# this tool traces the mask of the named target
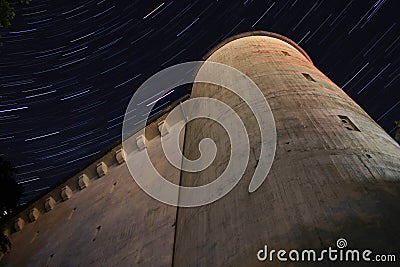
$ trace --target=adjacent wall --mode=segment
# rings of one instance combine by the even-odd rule
[[[87,188],[80,189],[78,184],[79,174],[51,192],[33,204],[19,216],[22,228],[16,233],[13,220],[7,229],[12,243],[12,251],[0,261],[0,266],[140,266],[171,266],[176,215],[176,208],[161,203],[146,195],[136,184],[130,174],[125,162],[119,165],[116,160],[117,147],[96,163],[103,161],[108,166],[106,174],[100,178],[96,171],[96,164],[91,165],[84,171],[90,178]],[[167,164],[159,146],[160,136],[155,122],[148,126],[148,136],[149,140],[147,150],[158,170],[173,182],[178,183],[180,171]],[[49,196],[53,196],[57,202],[52,210],[45,212],[45,199]],[[69,200],[61,200],[61,188],[66,185],[70,186],[72,192]],[[36,221],[30,222],[29,211],[32,207],[36,207],[39,211]]]

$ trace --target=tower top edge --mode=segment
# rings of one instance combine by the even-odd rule
[[[297,50],[312,64],[313,64],[313,62],[309,56],[302,47],[289,38],[279,34],[271,32],[265,31],[259,30],[261,31],[254,31],[246,32],[235,35],[232,36],[226,39],[221,42],[207,53],[207,54],[202,57],[204,61],[208,59],[213,53],[227,44],[235,40],[247,37],[254,36],[265,36],[273,38],[278,39],[287,43],[293,47]]]

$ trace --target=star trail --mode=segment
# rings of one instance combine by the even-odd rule
[[[26,196],[21,200],[24,204],[35,198],[62,180],[80,170],[107,151],[121,140],[122,121],[125,110],[135,90],[149,77],[164,68],[178,63],[200,59],[211,49],[227,37],[247,31],[260,30],[275,32],[286,36],[298,43],[307,51],[316,66],[341,87],[389,133],[394,136],[395,126],[394,121],[400,119],[400,32],[397,0],[352,0],[348,1],[308,0],[293,0],[271,1],[265,0],[221,1],[123,1],[107,0],[87,1],[34,0],[28,5],[15,5],[16,15],[11,27],[0,29],[2,46],[0,50],[0,154],[18,168],[17,180],[24,188]],[[157,112],[170,103],[187,93],[184,89],[177,88],[161,95],[156,95],[144,101],[142,105],[149,105],[156,101],[160,103]],[[147,114],[133,114],[139,122]]]

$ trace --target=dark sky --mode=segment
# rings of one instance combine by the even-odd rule
[[[254,30],[267,30],[285,35],[301,45],[308,53],[316,66],[341,87],[393,136],[395,128],[394,121],[400,119],[400,55],[399,0],[355,0],[351,1],[313,0],[248,0],[192,1],[108,0],[86,1],[32,0],[30,5],[16,7],[17,15],[10,28],[1,30],[3,46],[0,50],[0,154],[19,168],[17,179],[23,185],[27,195],[21,202],[26,202],[38,196],[54,184],[82,168],[106,151],[121,138],[121,132],[123,116],[128,103],[135,90],[150,76],[163,68],[182,62],[201,59],[204,54],[224,39],[238,33]],[[186,93],[176,89],[167,100],[171,101]]]

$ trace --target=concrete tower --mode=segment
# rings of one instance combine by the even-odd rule
[[[271,170],[262,185],[253,194],[248,191],[250,180],[260,159],[260,130],[256,120],[248,106],[237,96],[226,89],[211,84],[197,83],[193,86],[191,96],[214,98],[224,102],[237,112],[246,127],[250,142],[250,157],[245,174],[234,189],[218,201],[196,208],[179,208],[162,203],[147,195],[131,177],[145,173],[148,180],[152,179],[140,161],[144,153],[148,154],[157,170],[170,182],[187,186],[197,186],[212,181],[223,172],[229,160],[230,146],[227,134],[219,124],[207,119],[199,119],[189,122],[184,130],[179,130],[185,114],[178,123],[166,125],[169,111],[177,105],[178,101],[164,110],[163,114],[147,125],[145,135],[132,136],[134,151],[130,153],[118,146],[29,205],[0,229],[9,236],[13,245],[10,253],[0,256],[0,266],[195,266],[283,266],[298,265],[279,262],[275,256],[274,262],[260,262],[256,254],[267,245],[269,250],[313,249],[320,250],[335,246],[339,238],[347,239],[348,248],[370,249],[375,253],[397,254],[400,247],[400,146],[337,86],[318,70],[304,51],[288,38],[265,32],[253,32],[233,37],[211,51],[206,60],[226,64],[243,72],[257,84],[270,105],[276,123],[277,143],[275,158]],[[188,159],[199,158],[198,144],[204,138],[213,138],[218,150],[214,162],[203,171],[196,173],[183,172],[168,162],[161,145],[161,137],[168,138],[178,131],[180,145]],[[130,173],[124,160],[133,155],[138,159],[138,167]],[[303,266],[311,266],[312,262],[306,262]]]
[[[282,36],[266,32],[252,32],[233,37],[212,50],[205,60],[226,64],[233,67],[248,75],[260,88],[268,101],[274,116],[277,130],[277,148],[274,162],[265,182],[256,192],[250,194],[247,189],[259,158],[260,136],[257,124],[250,111],[241,99],[224,88],[207,84],[197,84],[193,86],[191,97],[210,97],[225,102],[237,112],[244,122],[250,137],[252,151],[245,175],[236,187],[223,198],[209,205],[197,208],[179,208],[175,240],[174,266],[264,266],[257,260],[256,253],[266,245],[271,249],[322,249],[336,246],[336,239],[346,238],[349,248],[368,248],[380,252],[395,253],[400,245],[399,206],[400,156],[400,147],[373,119],[336,85],[314,66],[308,55],[292,41]],[[187,124],[184,153],[189,159],[196,159],[199,155],[197,147],[202,138],[211,137],[217,144],[218,152],[215,162],[205,171],[198,173],[182,173],[181,183],[186,186],[196,186],[207,183],[219,176],[227,164],[230,152],[226,134],[218,124],[210,120],[196,120]],[[271,266],[281,265],[275,258]]]

